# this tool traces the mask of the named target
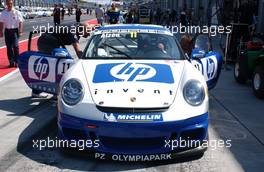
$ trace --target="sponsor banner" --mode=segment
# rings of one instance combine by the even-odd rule
[[[203,58],[199,60],[192,60],[191,62],[203,75],[206,81],[212,80],[212,79],[216,78],[217,74],[218,66],[218,62],[216,56],[208,56],[210,57]]]
[[[163,117],[161,113],[159,113],[153,114],[155,113],[149,114],[121,114],[109,113],[105,113],[104,116],[104,120],[111,122],[154,122],[163,121]]]

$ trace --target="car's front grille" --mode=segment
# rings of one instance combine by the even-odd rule
[[[108,107],[96,106],[98,110],[102,111],[100,112],[111,113],[149,113],[160,112],[164,112],[168,110],[169,108],[170,107],[154,108],[124,108]]]
[[[115,149],[133,149],[131,150],[150,149],[160,148],[165,145],[164,144],[165,137],[144,138],[125,138],[111,137],[101,136],[100,139],[101,142],[105,147]]]
[[[67,128],[63,127],[62,129],[64,134],[67,138],[68,139],[81,139],[85,140],[87,137],[85,133],[81,130],[77,129]]]

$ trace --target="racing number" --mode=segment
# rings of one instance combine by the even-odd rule
[[[130,35],[131,33],[131,38],[134,39],[138,38],[137,37],[137,32],[131,32]]]
[[[72,63],[64,63],[66,62],[62,63],[63,67],[62,65],[62,72],[61,73],[63,74],[70,68],[71,64]]]

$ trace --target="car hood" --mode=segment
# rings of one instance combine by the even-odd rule
[[[176,95],[179,84],[181,80],[182,74],[184,67],[184,61],[182,60],[175,61],[175,60],[166,61],[164,60],[160,61],[156,60],[118,60],[83,60],[82,65],[89,87],[89,91],[94,102],[97,106],[117,108],[165,108],[170,106],[173,102]]]

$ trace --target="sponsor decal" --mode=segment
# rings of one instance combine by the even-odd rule
[[[57,59],[40,56],[32,56],[29,58],[28,67],[28,75],[30,79],[32,79],[49,82],[55,82],[55,72]]]
[[[214,78],[216,71],[216,66],[214,61],[210,58],[208,58],[207,61],[207,66],[206,64],[207,68],[207,78],[210,79]]]
[[[62,59],[59,61],[58,68],[58,75],[62,75],[66,73],[74,63],[75,63],[73,59]]]
[[[42,84],[40,83],[41,84],[33,83],[29,83],[29,87],[36,90],[40,90],[44,92],[52,93],[56,93],[56,88],[54,86]]]
[[[156,64],[134,63],[112,63],[110,64],[100,64],[96,66],[96,69],[94,74],[93,81],[94,83],[115,82],[150,82],[165,83],[170,84],[174,83],[174,80],[170,66],[165,64]]]
[[[104,160],[109,159],[115,161],[135,162],[143,162],[154,161],[158,161],[169,160],[173,158],[171,153],[163,154],[159,154],[141,155],[120,155],[118,154],[108,155],[104,153],[95,153],[94,155],[96,160],[97,159]]]
[[[202,59],[198,61],[199,60],[192,60],[192,62],[191,62],[194,66],[196,68],[202,73],[206,81],[208,81],[215,78],[217,73],[217,62],[218,64],[216,57],[214,56],[209,56],[211,57],[202,58]]]
[[[121,37],[120,33],[106,33],[102,34],[101,38],[120,38]]]
[[[120,92],[124,94],[129,93],[134,90],[134,89],[125,88],[121,89],[109,89],[111,88],[104,90],[102,89],[100,90],[96,88],[95,90],[94,88],[94,95],[98,95],[99,93],[108,94],[120,93]],[[175,95],[173,94],[175,93],[171,90],[167,90],[155,89],[155,88],[150,91],[155,95],[165,94],[171,96]],[[142,94],[146,92],[147,92],[147,90],[142,88],[138,88],[140,89],[135,89],[136,90],[137,93]],[[130,101],[133,102],[137,101],[136,100],[136,97],[130,97]],[[149,92],[149,89],[148,90]]]
[[[111,122],[152,122],[163,121],[163,117],[161,113],[151,114],[121,114],[109,113],[105,113],[104,116],[104,120]]]

